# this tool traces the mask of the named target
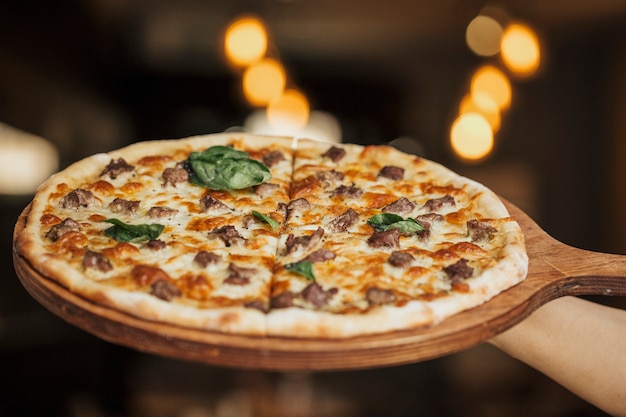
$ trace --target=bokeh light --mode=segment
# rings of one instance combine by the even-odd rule
[[[277,99],[282,94],[286,84],[286,74],[282,65],[276,60],[269,58],[265,58],[249,67],[245,71],[243,77],[243,85],[244,95],[248,102],[254,106],[264,106],[273,100]]]
[[[466,42],[469,48],[477,55],[486,57],[495,55],[500,51],[503,29],[499,22],[490,16],[479,15],[472,20],[467,27],[466,32]]]
[[[489,122],[481,115],[477,113],[464,113],[457,118],[451,127],[450,136],[450,141],[452,148],[456,155],[465,160],[472,161],[478,161],[483,159],[489,155],[493,149],[494,145],[494,137]]]
[[[503,32],[501,44],[501,53],[502,61],[511,72],[518,76],[525,77],[533,75],[538,69],[540,65],[540,43],[537,35],[530,27],[520,24],[510,24]]]
[[[477,91],[473,94],[468,94],[463,98],[459,107],[459,114],[472,113],[479,113],[488,121],[494,133],[500,129],[501,123],[501,113],[498,105],[494,99],[490,95],[481,91]]]
[[[292,89],[286,89],[279,98],[271,101],[266,108],[268,123],[272,126],[281,131],[291,134],[296,133],[307,125],[310,113],[310,106],[306,97],[299,91]]]
[[[226,29],[224,41],[225,52],[228,60],[235,65],[240,66],[246,66],[250,65],[264,57],[267,50],[268,41],[267,32],[263,22],[256,18],[252,17],[244,17],[236,20]]]
[[[496,67],[491,65],[484,65],[475,72],[471,80],[470,91],[472,95],[486,94],[490,96],[501,110],[508,108],[510,104],[512,92],[511,84],[507,76],[500,70]]]

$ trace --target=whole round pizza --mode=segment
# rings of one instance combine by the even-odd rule
[[[228,133],[173,140],[140,142],[115,151],[89,156],[54,175],[38,189],[28,212],[25,228],[17,236],[16,249],[37,272],[87,300],[143,319],[202,330],[232,334],[309,338],[344,338],[434,325],[448,317],[481,304],[523,280],[529,266],[521,230],[494,192],[432,161],[385,146],[332,144],[310,140]]]

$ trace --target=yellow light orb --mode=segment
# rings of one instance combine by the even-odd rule
[[[483,159],[490,154],[493,149],[494,143],[493,133],[488,121],[481,115],[477,113],[466,113],[459,116],[454,122],[451,128],[450,135],[451,146],[456,155],[465,160],[476,161]]]
[[[469,48],[475,53],[480,56],[492,56],[497,54],[500,50],[501,37],[503,32],[503,29],[499,22],[492,18],[487,16],[479,15],[470,22],[466,30],[466,42]]]
[[[224,40],[225,52],[229,61],[235,65],[240,66],[247,66],[261,59],[266,54],[268,42],[266,29],[263,23],[259,19],[251,17],[246,17],[235,20],[226,30]]]
[[[512,93],[511,83],[505,74],[497,68],[491,65],[485,65],[477,70],[474,74],[471,81],[470,91],[473,96],[481,93],[489,95],[495,102],[500,110],[505,109],[509,107]]]
[[[478,91],[474,94],[468,94],[463,98],[459,107],[459,114],[470,113],[478,113],[485,117],[485,118],[489,123],[494,133],[498,131],[501,125],[501,114],[498,105],[490,95],[480,91]]]
[[[243,87],[244,95],[248,102],[254,106],[264,106],[281,96],[286,84],[286,74],[282,65],[276,60],[269,58],[265,58],[258,62],[247,68],[243,75]]]
[[[538,37],[532,29],[526,26],[519,24],[511,24],[504,30],[501,43],[501,53],[502,61],[513,74],[524,77],[533,75],[538,70],[540,63],[540,43]]]
[[[310,115],[310,106],[306,97],[299,91],[287,88],[279,98],[270,102],[266,110],[268,123],[274,128],[287,134],[292,134],[297,132],[306,126]]]

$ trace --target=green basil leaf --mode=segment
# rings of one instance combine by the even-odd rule
[[[399,229],[402,234],[409,234],[425,230],[424,226],[416,220],[412,218],[405,219],[396,214],[388,213],[383,213],[372,216],[367,222],[377,231],[384,231],[396,228]]]
[[[268,167],[258,161],[249,158],[247,153],[224,146],[214,146],[202,152],[191,153],[185,164],[190,174],[190,178],[193,183],[217,190],[237,190],[260,184],[271,179],[271,173]]]
[[[117,219],[108,219],[103,221],[113,224],[114,225],[104,231],[105,234],[120,242],[138,242],[157,239],[162,232],[165,226],[158,224],[151,224],[129,225]]]
[[[264,214],[253,210],[252,213],[255,218],[268,224],[272,230],[281,225],[280,224],[279,222]]]
[[[249,154],[243,151],[237,150],[231,147],[218,145],[209,148],[204,151],[200,152],[192,152],[189,157],[190,160],[199,160],[207,162],[215,162],[224,159],[249,159]]]
[[[303,276],[309,280],[314,281],[316,280],[314,273],[313,267],[313,263],[308,261],[301,261],[292,263],[285,265],[285,268],[290,271],[299,274]]]

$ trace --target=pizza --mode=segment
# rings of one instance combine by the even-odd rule
[[[58,172],[39,187],[30,205],[24,229],[16,236],[15,250],[41,275],[89,301],[143,319],[206,331],[240,335],[306,338],[344,338],[432,326],[455,314],[476,307],[525,279],[528,266],[523,234],[498,197],[485,186],[457,174],[438,163],[385,146],[328,143],[311,140],[232,133],[222,133],[180,139],[139,142],[114,151],[89,156]]]

